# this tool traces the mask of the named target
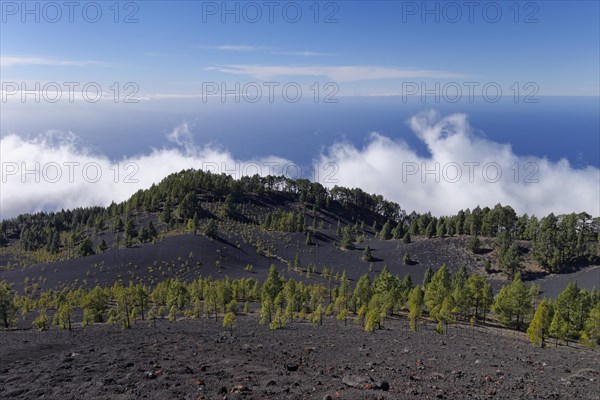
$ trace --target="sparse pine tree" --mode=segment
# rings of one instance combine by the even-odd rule
[[[79,247],[79,251],[78,252],[79,256],[83,257],[94,254],[92,242],[89,237],[86,237],[82,242]]]
[[[340,245],[340,247],[347,250],[351,250],[354,249],[353,239],[352,238],[350,230],[347,226],[346,228],[343,229],[343,236]]]
[[[430,283],[426,286],[425,290],[424,301],[429,311],[430,316],[439,320],[438,315],[439,317],[445,299],[449,295],[451,287],[451,279],[450,274],[444,263],[437,272],[433,276]]]
[[[428,267],[424,275],[422,286],[426,289],[428,285],[431,281],[434,274],[432,269],[430,268],[432,267]]]
[[[402,238],[404,244],[410,244],[411,242],[411,236],[410,232],[406,232]]]
[[[538,306],[527,330],[527,336],[532,344],[535,346],[545,347],[545,339],[549,331],[551,320],[551,306],[545,298]]]
[[[584,325],[584,329],[581,333],[581,340],[587,347],[592,348],[596,347],[600,342],[600,302],[597,302],[595,306],[591,309],[589,314],[586,320]]]
[[[177,307],[174,305],[172,306],[171,306],[168,317],[169,321],[176,321],[178,313]]]
[[[236,326],[236,318],[234,313],[233,312],[229,312],[224,316],[223,321],[223,328],[229,331],[230,332],[230,336],[233,336],[233,332]]]
[[[379,234],[379,238],[382,240],[388,240],[392,238],[393,237],[392,233],[392,229],[389,221],[387,221],[383,226]]]
[[[48,317],[45,309],[42,309],[32,323],[39,331],[45,331],[49,329],[49,323],[50,321]]]
[[[409,318],[410,324],[410,328],[413,332],[418,330],[418,321],[422,314],[422,309],[424,302],[423,297],[423,293],[421,285],[416,285],[410,292],[408,299]]]
[[[481,250],[481,244],[479,239],[477,235],[473,235],[475,236],[472,236],[469,242],[469,247],[472,253],[475,254],[479,254],[479,253]]]
[[[97,252],[99,253],[103,253],[108,250],[108,246],[105,240],[103,238],[97,248]]]
[[[0,283],[0,316],[3,329],[7,329],[15,323],[16,319],[17,312],[17,308],[12,288],[7,282],[2,280]]]
[[[366,245],[363,252],[362,260],[368,262],[369,262],[373,261],[373,257],[371,253],[371,249],[370,249],[369,245]]]

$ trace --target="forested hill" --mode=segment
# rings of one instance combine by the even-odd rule
[[[470,246],[473,253],[481,252],[482,238],[493,238],[497,254],[497,264],[508,276],[513,276],[525,267],[522,261],[525,255],[548,272],[562,272],[578,265],[597,262],[600,237],[600,219],[584,212],[558,216],[551,214],[541,218],[525,215],[518,216],[510,206],[478,207],[459,211],[456,215],[437,217],[426,214],[408,213],[396,203],[386,200],[380,195],[368,194],[357,188],[334,187],[328,190],[318,183],[306,180],[272,176],[262,177],[244,177],[238,180],[224,174],[218,175],[196,170],[186,170],[171,175],[146,190],[140,190],[124,202],[106,207],[79,208],[65,211],[24,214],[2,222],[0,228],[0,244],[5,255],[19,253],[19,257],[4,257],[4,262],[50,262],[105,252],[111,248],[126,248],[157,241],[176,234],[202,234],[209,237],[240,235],[245,243],[260,247],[260,232],[293,232],[306,234],[307,243],[334,225],[337,246],[348,249],[371,234],[382,240],[401,239],[410,242],[410,237],[434,238],[470,235]]]

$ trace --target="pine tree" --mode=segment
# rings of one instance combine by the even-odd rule
[[[428,267],[424,275],[422,286],[425,288],[428,286],[432,279],[434,273],[430,266]]]
[[[236,319],[234,313],[230,312],[229,312],[224,316],[223,321],[223,328],[229,331],[230,332],[230,336],[233,336],[233,330],[235,329],[236,325]]]
[[[48,330],[50,320],[47,315],[46,309],[41,309],[39,312],[38,316],[33,320],[32,324],[40,331],[44,331]]]
[[[444,263],[433,276],[430,283],[426,286],[424,298],[424,301],[429,311],[430,316],[437,319],[440,314],[444,301],[450,292],[451,286],[451,279],[450,274]]]
[[[470,304],[474,309],[473,314],[476,318],[480,318],[480,312],[485,312],[489,310],[490,303],[492,299],[492,295],[488,293],[491,289],[489,283],[480,275],[474,274],[469,276],[467,283],[467,288],[469,292],[469,296],[471,300]]]
[[[0,316],[3,328],[7,329],[15,323],[16,319],[17,311],[17,307],[14,300],[14,295],[11,287],[6,281],[0,280]]]
[[[216,222],[212,219],[209,219],[204,225],[203,230],[203,234],[208,237],[211,238],[216,238],[218,234],[217,231],[217,226]]]
[[[86,294],[82,300],[83,314],[83,325],[85,326],[91,323],[98,323],[104,321],[104,317],[108,309],[107,296],[104,290],[101,287],[97,286]]]
[[[350,250],[354,249],[354,247],[353,240],[351,235],[350,230],[347,226],[343,230],[343,236],[341,241],[340,246],[343,249]]]
[[[431,238],[433,237],[435,232],[435,227],[434,222],[432,219],[426,227],[425,232],[425,236],[427,236],[427,238]]]
[[[372,295],[372,291],[370,277],[366,274],[361,276],[358,281],[354,291],[354,296],[356,303],[356,307],[367,306],[369,302]]]
[[[409,252],[408,251],[404,253],[403,259],[403,263],[406,265],[410,265],[412,264],[412,260],[411,260]]]
[[[549,331],[551,320],[551,306],[545,298],[538,306],[527,330],[527,336],[534,347],[538,345],[542,348],[545,348],[545,339]]]
[[[481,250],[481,243],[477,235],[473,235],[475,236],[472,236],[469,243],[469,247],[472,253],[475,254],[479,254]]]
[[[373,259],[369,245],[366,245],[363,252],[362,260],[368,262],[374,261],[373,260]]]
[[[148,308],[149,300],[148,288],[142,284],[136,284],[132,289],[133,293],[132,293],[135,306],[139,311],[142,321],[146,320],[145,319],[145,313]]]
[[[567,286],[558,296],[554,304],[554,315],[550,327],[550,334],[558,340],[564,341],[567,345],[570,339],[576,340],[579,333],[578,328],[578,323],[577,316],[575,311],[579,297],[579,289],[575,283],[571,282]]]
[[[135,227],[135,223],[133,219],[131,219],[127,218],[125,225],[125,234],[127,238],[131,239],[137,236],[137,231]]]
[[[112,230],[114,233],[121,232],[124,228],[124,224],[120,216],[119,216],[117,217],[116,217],[113,223]]]
[[[595,306],[591,309],[589,314],[586,320],[584,325],[584,329],[581,333],[581,338],[583,343],[588,347],[593,348],[600,344],[600,302],[597,302]]]
[[[423,297],[423,293],[421,285],[416,285],[410,292],[408,299],[409,318],[410,324],[410,328],[413,332],[418,330],[418,321],[422,314],[422,309],[424,302]]]
[[[311,234],[310,231],[307,231],[306,238],[306,244],[308,245],[312,245],[315,243],[312,240]]]
[[[381,329],[382,302],[379,294],[374,294],[369,302],[369,304],[365,316],[365,331],[371,333],[375,330],[375,328]]]
[[[79,256],[83,257],[94,254],[93,247],[92,243],[89,237],[86,237],[80,245],[79,250],[78,252]]]
[[[436,316],[438,323],[438,332],[447,334],[448,328],[448,324],[456,322],[455,313],[455,309],[456,307],[453,296],[449,295],[444,298],[441,306],[439,311]],[[443,325],[444,329],[440,329]]]
[[[520,274],[517,274],[510,285],[502,287],[492,307],[498,321],[507,326],[513,325],[519,330],[524,323],[525,318],[531,311],[531,298],[526,286],[522,283]]]
[[[105,240],[103,238],[97,248],[97,249],[99,253],[103,253],[108,250],[108,246]]]
[[[157,232],[155,227],[152,221],[151,220],[148,224],[148,235],[150,240],[154,239],[157,236]]]
[[[115,283],[112,288],[112,295],[115,302],[115,306],[112,310],[112,315],[109,321],[111,322],[118,323],[123,329],[131,329],[131,311],[133,308],[133,298],[131,290],[123,286],[119,283]]]
[[[521,260],[518,247],[516,243],[511,243],[506,250],[500,249],[499,254],[499,263],[501,268],[509,278],[513,278],[522,271],[523,267],[521,263]]]
[[[200,223],[198,213],[199,212],[195,211],[192,219],[191,230],[193,234],[193,235],[197,235]]]
[[[402,222],[398,222],[392,233],[394,239],[402,239],[405,233],[404,232],[403,224]]]
[[[403,237],[402,239],[404,244],[410,244],[411,242],[411,236],[410,232],[406,232]]]
[[[457,312],[464,320],[468,320],[470,316],[470,312],[473,301],[468,285],[469,274],[468,274],[464,265],[462,265],[452,279],[451,289],[453,301]]]
[[[322,326],[323,316],[324,312],[323,307],[323,305],[320,301],[317,306],[314,309],[312,316],[312,322],[315,326],[316,325]]]
[[[73,322],[72,318],[75,310],[76,301],[75,296],[75,292],[65,290],[60,293],[57,299],[57,310],[55,314],[54,313],[53,323],[61,329],[67,329],[71,331]]]
[[[392,229],[389,221],[387,221],[383,226],[379,234],[379,238],[382,240],[388,240],[392,238]]]

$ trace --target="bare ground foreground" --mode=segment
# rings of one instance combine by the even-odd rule
[[[237,316],[237,327],[232,336],[222,330],[221,321],[207,320],[158,321],[155,328],[140,322],[131,330],[123,331],[115,326],[97,325],[72,332],[53,330],[48,332],[18,331],[0,333],[0,399],[7,399],[194,399],[526,399],[598,399],[600,395],[600,361],[597,351],[549,344],[547,349],[533,348],[519,333],[489,329],[450,326],[448,335],[435,334],[432,326],[422,326],[419,332],[408,332],[406,320],[388,320],[384,329],[369,335],[354,323],[325,318],[323,326],[314,326],[306,322],[293,322],[284,329],[273,332],[258,323],[256,315]]]

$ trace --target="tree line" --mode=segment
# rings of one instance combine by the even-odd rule
[[[61,329],[73,329],[76,322],[82,326],[104,322],[117,324],[126,330],[142,320],[154,325],[157,319],[167,318],[172,321],[180,317],[223,319],[227,329],[233,329],[236,314],[250,312],[252,302],[260,303],[259,315],[261,324],[266,324],[272,330],[282,329],[296,320],[309,320],[319,326],[327,316],[345,322],[352,321],[368,332],[384,328],[387,320],[394,315],[406,317],[411,330],[418,331],[426,320],[433,321],[439,334],[447,333],[449,325],[463,323],[472,325],[494,321],[506,327],[526,332],[533,345],[544,346],[548,338],[553,337],[556,343],[580,342],[592,347],[600,343],[600,291],[580,289],[575,283],[569,284],[556,300],[541,299],[538,285],[525,286],[518,274],[494,296],[492,286],[479,274],[469,274],[463,266],[454,274],[443,264],[436,272],[428,269],[422,282],[414,286],[409,274],[402,278],[392,274],[386,267],[371,280],[368,274],[362,275],[353,288],[346,274],[330,276],[335,285],[327,287],[320,283],[310,284],[282,276],[272,265],[267,278],[262,284],[254,278],[216,279],[201,276],[189,283],[176,279],[162,281],[152,288],[142,283],[125,285],[118,281],[113,286],[41,291],[37,296],[16,294],[7,282],[0,281],[0,323],[5,330],[14,325],[18,317],[25,319],[30,312],[36,316],[32,323],[37,329],[46,330],[55,325]],[[75,321],[76,315],[82,315],[79,321]]]

